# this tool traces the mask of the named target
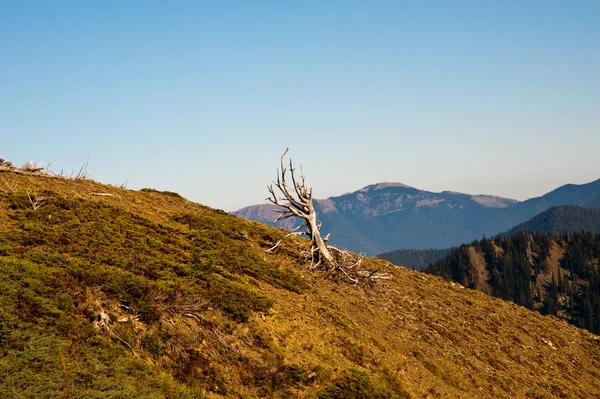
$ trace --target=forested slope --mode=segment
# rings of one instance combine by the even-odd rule
[[[578,232],[583,231],[596,233],[600,232],[600,207],[568,206],[557,206],[549,209],[535,216],[526,222],[520,224],[509,230],[507,234],[519,232],[544,233],[555,233]]]
[[[513,301],[522,306],[559,317],[571,323],[596,333],[600,333],[600,274],[598,270],[598,262],[600,258],[600,234],[588,232],[575,232],[561,235],[517,233],[478,240],[455,249],[444,259],[437,262],[425,269],[426,272],[451,279],[471,288],[477,289],[494,296]]]

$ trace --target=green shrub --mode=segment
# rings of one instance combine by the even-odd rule
[[[185,198],[179,194],[175,192],[169,191],[160,191],[155,189],[149,188],[143,188],[138,191],[143,192],[152,193],[156,193],[176,198],[183,199]]]
[[[376,383],[372,382],[368,375],[361,371],[355,369],[351,369],[346,371],[344,375],[336,379],[319,393],[319,399],[396,399],[398,396],[390,392],[384,387]]]
[[[123,195],[122,201],[100,200],[39,190],[47,199],[45,205],[34,211],[25,193],[0,192],[0,373],[0,389],[10,397],[169,398],[205,398],[204,388],[226,395],[229,382],[219,359],[238,367],[247,360],[221,342],[214,343],[216,334],[233,335],[239,323],[248,320],[254,312],[268,312],[274,301],[260,292],[260,285],[266,284],[300,293],[308,287],[300,274],[267,258],[263,252],[268,240],[277,240],[277,232],[201,206],[196,213],[186,212],[167,220],[133,212],[136,206],[154,209],[141,200],[132,208]],[[307,381],[307,373],[299,367],[282,365],[280,360],[266,362],[278,371],[269,376],[270,367],[264,370],[269,392],[275,394]],[[266,335],[252,338],[254,349],[278,358],[277,346]],[[92,323],[101,307],[112,318],[111,333],[97,330]],[[118,322],[123,313],[139,316],[136,322]],[[208,348],[219,353],[198,350],[206,339]],[[166,200],[148,195],[148,203]],[[91,188],[77,186],[78,192],[91,192]],[[213,308],[205,320],[203,313],[209,306]],[[179,194],[159,192],[175,198]],[[133,353],[152,361],[141,361]],[[186,330],[186,321],[195,326]]]

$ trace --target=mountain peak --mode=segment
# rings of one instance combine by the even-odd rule
[[[369,185],[365,187],[358,191],[365,192],[372,190],[380,190],[393,187],[408,188],[414,189],[414,187],[410,186],[397,182],[382,182],[370,185]]]

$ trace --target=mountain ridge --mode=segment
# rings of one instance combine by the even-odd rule
[[[600,207],[585,206],[577,205],[561,205],[552,207],[543,212],[536,215],[529,220],[514,227],[504,234],[510,235],[519,232],[544,233],[552,233],[559,234],[573,232],[583,231],[596,233],[600,231]]]
[[[325,234],[331,233],[332,244],[357,252],[382,253],[402,249],[449,248],[485,235],[489,236],[504,232],[554,205],[586,205],[600,201],[600,179],[589,183],[578,185],[570,184],[562,186],[542,196],[520,202],[512,199],[482,194],[475,195],[445,191],[437,193],[421,190],[398,183],[376,183],[350,193],[321,200],[315,198],[315,205]],[[274,209],[262,204],[235,210],[236,215],[275,226],[267,215]],[[278,225],[288,229],[293,228],[294,220],[288,220],[286,225]]]
[[[596,233],[600,232],[600,207],[573,205],[559,205],[551,208],[514,227],[510,230],[499,234],[503,236],[509,236],[519,232],[530,233],[551,233],[559,235],[565,233],[580,232],[582,231]],[[377,257],[387,260],[394,264],[406,266],[417,270],[421,270],[434,263],[446,257],[451,248],[446,249],[404,249],[378,254]]]
[[[510,215],[511,217],[501,220],[498,226],[498,232],[509,230],[517,224],[521,223],[553,206],[560,205],[577,205],[588,206],[596,201],[600,195],[600,178],[591,182],[583,184],[565,184],[541,196],[532,198],[521,202],[515,206],[512,210],[515,214]],[[516,219],[519,222],[515,223]]]

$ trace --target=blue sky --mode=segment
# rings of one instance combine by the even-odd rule
[[[493,194],[521,199],[537,196],[566,183],[586,183],[600,177],[600,1],[304,1],[192,1],[188,2],[140,1],[0,1],[0,154],[18,164],[28,159],[54,164],[53,169],[78,170],[89,155],[92,178],[116,185],[128,180],[130,188],[148,187],[176,191],[194,201],[228,210],[265,201],[267,184],[274,178],[280,155],[287,146],[296,163],[302,163],[317,198],[336,195],[382,181],[397,181],[427,190]]]

